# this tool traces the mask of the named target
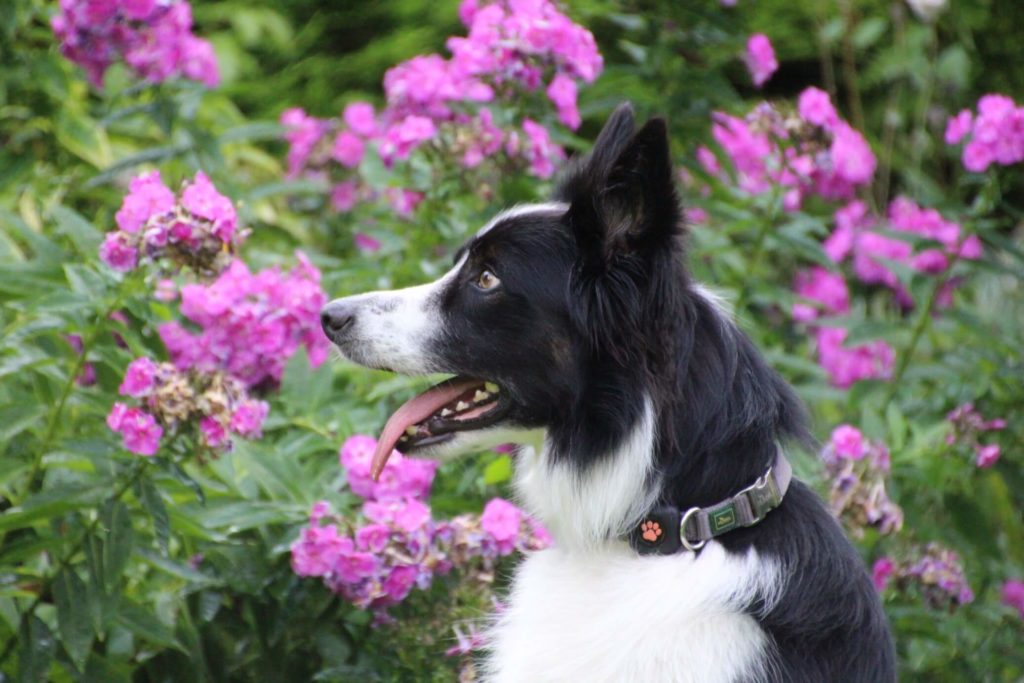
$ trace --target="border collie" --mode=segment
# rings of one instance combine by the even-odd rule
[[[895,660],[889,628],[868,573],[839,526],[809,487],[790,479],[781,444],[808,441],[802,407],[791,389],[766,363],[721,305],[687,274],[684,258],[685,238],[664,120],[652,119],[636,132],[632,109],[624,104],[613,113],[588,156],[571,166],[550,203],[521,206],[499,213],[456,253],[452,270],[432,284],[336,299],[321,312],[325,332],[349,360],[368,367],[408,374],[447,373],[455,376],[403,404],[385,425],[374,461],[378,473],[394,447],[416,456],[447,457],[510,442],[522,444],[514,460],[515,485],[522,504],[551,530],[557,545],[525,557],[517,569],[506,608],[490,632],[486,679],[502,683],[580,682],[716,682],[755,681],[877,683],[895,680]]]

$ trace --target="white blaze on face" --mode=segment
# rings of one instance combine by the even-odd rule
[[[534,204],[518,205],[500,212],[477,232],[477,238],[481,237],[487,233],[498,224],[508,220],[532,214],[563,214],[568,210],[569,204],[562,202],[535,203]]]
[[[371,367],[389,369],[402,374],[417,375],[444,371],[430,352],[431,341],[440,337],[443,324],[440,308],[443,291],[458,274],[466,260],[464,256],[450,271],[434,282],[398,290],[378,291],[345,298],[346,304],[357,306],[355,318],[344,342],[339,348],[342,354],[354,362]]]

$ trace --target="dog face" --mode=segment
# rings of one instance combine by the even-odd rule
[[[409,374],[447,373],[455,376],[411,400],[399,409],[385,427],[379,445],[384,457],[396,446],[404,452],[440,457],[512,441],[535,442],[537,435],[565,423],[593,387],[595,365],[604,367],[605,384],[618,368],[645,363],[649,355],[640,322],[643,307],[656,304],[658,262],[677,233],[679,220],[663,123],[654,120],[634,135],[632,110],[621,106],[607,123],[590,156],[571,171],[551,203],[522,206],[501,213],[460,248],[450,271],[433,283],[400,290],[374,292],[331,301],[321,312],[325,332],[347,358],[364,366]]]

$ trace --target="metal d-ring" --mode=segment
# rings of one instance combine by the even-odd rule
[[[698,507],[692,507],[685,512],[680,523],[680,537],[682,545],[689,551],[696,551],[702,548],[705,544],[707,540],[702,540],[696,543],[689,542],[686,536],[686,526],[687,522],[692,515],[699,513],[701,509]]]

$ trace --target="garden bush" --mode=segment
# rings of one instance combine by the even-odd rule
[[[427,383],[336,363],[319,328],[319,308],[334,296],[416,283],[443,273],[457,245],[504,206],[543,198],[566,159],[580,153],[621,99],[669,121],[688,219],[693,274],[722,295],[743,327],[810,406],[821,450],[791,455],[798,473],[817,488],[860,548],[894,627],[903,681],[1017,681],[1024,677],[1024,289],[1024,82],[1014,0],[725,1],[487,0],[368,3],[111,0],[8,0],[0,9],[0,679],[14,681],[473,681],[483,622],[497,609],[516,557],[558,542],[516,504],[508,485],[514,457],[505,449],[443,464],[394,456],[376,484],[367,475],[376,433],[393,407]]]

